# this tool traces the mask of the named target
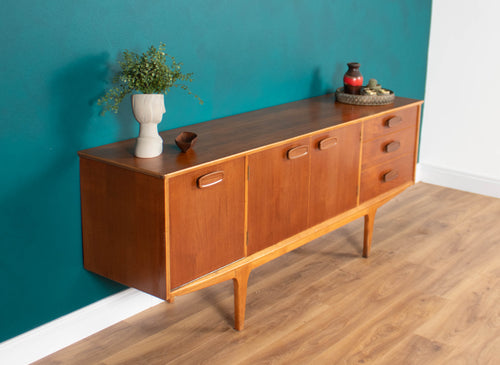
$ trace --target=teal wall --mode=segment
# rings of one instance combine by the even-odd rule
[[[82,266],[78,160],[76,151],[136,136],[139,129],[131,114],[129,100],[124,102],[119,114],[100,117],[95,102],[107,86],[108,67],[123,49],[142,51],[152,44],[166,43],[168,51],[184,64],[184,71],[196,73],[191,89],[205,100],[201,107],[192,97],[175,90],[166,99],[167,114],[160,126],[162,130],[319,95],[340,86],[346,62],[359,60],[364,78],[374,77],[401,96],[423,98],[430,22],[431,0],[196,0],[185,1],[157,0],[88,0],[84,1],[50,0],[43,1],[3,0],[0,18],[0,81],[2,90],[0,100],[0,141],[1,163],[0,196],[0,342],[121,290],[122,286],[85,271]]]

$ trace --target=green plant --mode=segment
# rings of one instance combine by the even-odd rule
[[[112,79],[112,83],[117,85],[106,92],[104,96],[98,99],[98,105],[103,105],[102,115],[109,110],[117,113],[121,102],[126,95],[136,92],[147,94],[167,94],[171,87],[179,87],[195,97],[203,104],[202,100],[191,92],[185,82],[191,82],[193,73],[182,74],[181,69],[182,63],[178,63],[173,56],[168,55],[165,51],[165,44],[161,42],[158,49],[153,46],[150,47],[147,52],[140,54],[126,50],[123,53],[123,59],[118,62],[121,70],[116,73]],[[167,62],[169,58],[171,62],[170,66]]]

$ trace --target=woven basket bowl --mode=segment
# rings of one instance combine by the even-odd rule
[[[391,94],[383,95],[359,95],[347,94],[343,92],[345,88],[341,87],[336,90],[336,100],[342,103],[357,105],[383,105],[393,103],[395,99],[395,95],[393,91],[389,90]]]

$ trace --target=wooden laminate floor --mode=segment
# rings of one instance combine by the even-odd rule
[[[226,282],[176,299],[174,304],[163,303],[104,330],[42,360],[36,364],[355,364],[500,364],[500,199],[418,183],[377,211],[371,257],[366,259],[361,258],[363,221],[359,219],[253,271],[250,275],[247,304],[246,328],[240,333],[233,330],[233,307],[232,282]]]

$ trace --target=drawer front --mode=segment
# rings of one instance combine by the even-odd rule
[[[170,267],[171,287],[175,288],[237,260],[244,257],[244,220],[245,198],[245,168],[244,158],[240,158],[212,166],[201,168],[169,179],[170,227]]]
[[[364,136],[363,140],[366,142],[372,139],[378,138],[385,134],[392,133],[416,125],[417,119],[417,114],[418,106],[414,106],[409,108],[398,110],[392,113],[388,113],[381,116],[364,121]]]
[[[362,169],[366,169],[397,158],[407,154],[413,154],[415,150],[416,136],[416,124],[414,124],[410,127],[390,134],[385,134],[380,137],[364,143],[363,145],[362,160]]]
[[[413,181],[414,167],[414,154],[408,154],[397,159],[370,168],[362,171],[361,178],[360,201],[362,203],[407,182]]]

